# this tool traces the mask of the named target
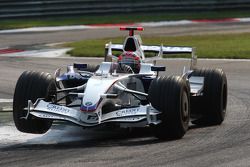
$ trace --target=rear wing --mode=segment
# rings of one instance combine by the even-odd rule
[[[193,48],[191,47],[186,47],[170,46],[162,46],[164,45],[158,46],[148,46],[145,45],[141,46],[141,47],[144,52],[146,52],[159,53],[161,50],[162,54],[182,54],[189,53],[191,54],[193,50]]]
[[[146,53],[155,53],[158,55],[156,56],[151,58],[147,58],[144,60],[142,61],[154,61],[162,59],[164,54],[191,54],[191,61],[190,68],[191,70],[195,68],[197,63],[197,57],[195,54],[195,48],[191,47],[175,46],[162,46],[164,45],[157,46],[153,46],[141,45],[141,50]],[[123,52],[123,45],[121,44],[112,44],[111,42],[105,45],[105,57],[110,56],[108,57],[112,56],[112,50],[115,51],[119,51]],[[105,59],[106,61],[106,58]]]

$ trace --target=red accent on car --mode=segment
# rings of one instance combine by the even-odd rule
[[[122,31],[127,30],[126,27],[120,27],[121,32]]]
[[[120,27],[120,30],[123,30],[121,31],[126,30],[132,30],[143,31],[145,29],[142,27]]]
[[[132,30],[129,31],[129,36],[133,36],[134,35],[134,31]]]
[[[136,56],[135,55],[134,60],[140,60],[140,57]]]
[[[144,31],[144,28],[142,27],[137,27],[137,30],[140,31]]]
[[[118,61],[121,61],[123,57],[121,54],[118,58]]]
[[[127,30],[129,31],[129,36],[133,36],[134,35],[134,31],[137,30],[138,31],[142,31],[145,29],[142,27],[120,27],[121,32],[122,31]]]

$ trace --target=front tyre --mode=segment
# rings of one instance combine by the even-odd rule
[[[52,124],[52,120],[48,120],[40,119],[31,115],[29,115],[27,119],[23,119],[27,114],[27,110],[23,109],[27,107],[28,101],[29,100],[30,100],[34,103],[38,98],[44,98],[46,102],[47,101],[51,101],[55,96],[56,88],[54,81],[50,74],[42,72],[41,72],[26,71],[22,73],[17,82],[14,94],[13,105],[13,116],[14,122],[16,127],[19,131],[27,133],[42,134],[48,131]]]
[[[149,88],[149,101],[154,108],[161,112],[160,119],[161,123],[153,126],[153,130],[157,138],[162,139],[178,139],[182,138],[188,129],[190,114],[189,100],[190,96],[188,84],[184,78],[177,76],[172,76],[168,77],[159,77],[153,80]]]

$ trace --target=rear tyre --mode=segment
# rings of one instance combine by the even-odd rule
[[[226,113],[227,99],[228,90],[227,89],[227,81],[226,74],[220,69],[199,69],[194,71],[191,75],[192,76],[201,76],[205,77],[204,80],[204,84],[203,95],[201,96],[192,96],[191,99],[191,114],[195,116],[200,116],[200,118],[193,121],[191,122],[197,125],[219,125],[224,121]]]
[[[161,112],[162,112],[160,116],[161,123],[153,126],[153,130],[156,137],[160,139],[178,139],[182,138],[188,129],[189,119],[190,118],[189,99],[190,96],[188,83],[182,77],[176,76],[172,76],[168,77],[159,77],[153,80],[149,88],[149,101],[154,108]]]
[[[54,98],[55,98],[56,87],[53,79],[50,74],[42,72],[25,71],[22,74],[19,78],[17,82],[14,94],[13,105],[13,117],[15,125],[19,131],[29,133],[42,134],[48,131],[52,124],[52,120],[50,120],[40,119],[31,115],[28,116],[28,119],[23,119],[27,114],[27,110],[23,110],[26,106],[27,108],[28,100],[30,100],[34,103],[38,98],[45,98],[45,101],[50,101]]]

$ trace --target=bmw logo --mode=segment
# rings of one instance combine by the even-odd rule
[[[87,102],[86,101],[85,106],[90,106],[94,103],[90,102]]]

